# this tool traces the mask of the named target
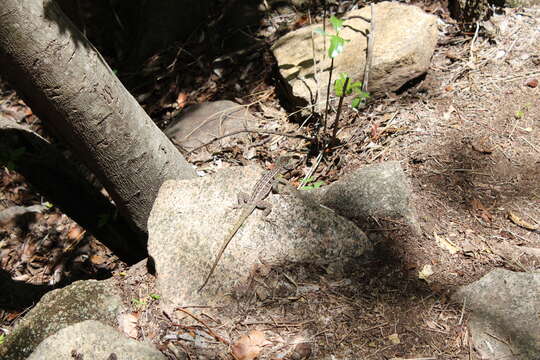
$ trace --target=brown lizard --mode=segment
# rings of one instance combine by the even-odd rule
[[[205,287],[214,271],[220,259],[226,248],[235,235],[246,220],[253,212],[257,208],[264,209],[264,216],[268,215],[271,211],[270,204],[264,201],[279,180],[276,179],[276,176],[282,173],[286,168],[289,161],[289,157],[279,157],[275,163],[274,168],[265,172],[255,185],[250,196],[246,196],[245,194],[239,194],[239,202],[244,202],[244,209],[233,227],[229,232],[222,245],[203,284],[198,290],[199,292]]]

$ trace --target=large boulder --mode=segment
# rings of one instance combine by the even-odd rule
[[[410,182],[398,161],[389,161],[360,168],[328,186],[323,187],[314,191],[318,199],[322,204],[334,210],[339,214],[351,219],[357,220],[361,223],[365,223],[374,218],[385,218],[399,220],[416,227],[415,212],[410,204],[412,193]]]
[[[7,360],[22,360],[28,357],[41,341],[60,330],[70,325],[86,320],[97,320],[113,326],[116,324],[118,315],[124,310],[119,292],[111,281],[101,281],[90,280],[76,282],[64,288],[52,291],[43,296],[41,300],[17,325],[14,330],[0,347],[0,359]]]
[[[472,310],[472,315],[469,321],[469,326],[474,346],[482,359],[540,359],[540,273],[519,273],[497,268],[476,282],[461,288],[453,295],[453,300],[464,304],[466,308]]]
[[[240,216],[241,209],[234,209],[239,192],[250,193],[262,172],[258,167],[230,168],[213,175],[190,181],[166,181],[160,190],[149,219],[149,253],[155,263],[158,291],[162,298],[161,304],[165,311],[172,312],[176,306],[222,304],[251,292],[258,282],[250,279],[262,266],[268,273],[273,266],[279,267],[313,263],[339,274],[342,267],[358,258],[370,245],[366,235],[351,222],[327,209],[323,208],[306,196],[283,195],[271,194],[265,200],[272,205],[272,212],[265,218],[260,210],[256,209],[248,218],[227,247],[212,277],[204,290],[198,292],[219,250],[233,225]]]
[[[186,151],[190,151],[219,137],[235,132],[255,128],[257,124],[257,120],[249,111],[248,107],[228,100],[220,100],[222,101],[208,102],[191,106],[174,119],[172,124],[165,131],[166,135],[179,145]],[[247,136],[246,132],[222,138],[218,144],[222,147],[229,146],[234,141]]]
[[[27,360],[47,360],[51,359],[60,360],[71,360],[75,359],[94,360],[116,359],[117,360],[166,360],[165,356],[149,344],[137,341],[129,338],[110,326],[106,325],[94,320],[87,320],[67,327],[59,331],[41,342],[35,350]]]

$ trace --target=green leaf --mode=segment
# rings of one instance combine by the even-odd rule
[[[162,297],[160,295],[151,293],[150,295],[149,293],[149,297],[153,299],[154,300],[158,300]]]
[[[331,59],[336,57],[343,52],[345,43],[349,41],[347,40],[346,40],[336,35],[332,35],[331,37],[330,35],[330,46],[328,50],[328,55]]]
[[[352,87],[350,88],[354,90],[358,89],[361,90],[362,84],[362,82],[357,81],[355,82],[350,85]]]
[[[305,186],[304,184],[300,189],[301,190],[309,190],[316,189],[320,187],[325,184],[324,181],[321,181],[313,182],[314,178],[313,177],[309,177],[305,182]]]
[[[334,29],[338,32],[342,29],[344,21],[334,16],[333,15],[330,19],[330,21]]]
[[[343,92],[345,84],[347,77],[342,73],[339,78],[335,80],[334,85],[334,90],[337,96],[339,97],[343,96]],[[351,93],[349,84],[345,90],[345,94],[348,95]]]
[[[355,109],[359,109],[358,108],[361,102],[361,99],[358,97],[357,97],[353,99],[351,103],[351,107]]]
[[[348,75],[347,73],[341,73],[339,77],[335,82],[334,85],[334,89],[337,96],[342,96],[343,90],[344,85]],[[357,94],[362,93],[361,89],[362,85],[362,83],[357,81],[351,84],[350,79],[345,90],[345,95],[350,95],[353,91]]]
[[[0,345],[3,344],[3,343],[5,339],[5,334],[0,334]]]
[[[137,306],[141,306],[146,305],[146,302],[144,300],[140,299],[132,299],[132,303]]]

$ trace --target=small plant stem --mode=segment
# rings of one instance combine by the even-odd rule
[[[373,46],[375,38],[375,9],[373,4],[371,4],[371,12],[370,27],[370,31],[368,37],[367,46],[366,53],[367,51],[366,57],[366,61],[362,85],[362,91],[367,93],[368,89],[369,75],[370,69],[372,65],[373,51]]]
[[[328,83],[327,88],[326,101],[324,117],[323,126],[323,131],[326,132],[327,122],[328,113],[329,109],[329,102],[331,83],[333,70],[334,64],[334,58],[332,58],[330,67]]]
[[[316,53],[315,48],[314,32],[312,30],[311,35],[311,37],[312,53],[314,65],[314,76],[315,84],[317,91],[316,91],[314,103],[311,110],[312,114],[316,112],[316,105],[319,100],[320,95],[320,91],[318,77],[318,70]],[[309,10],[308,11],[308,15],[309,23],[311,26],[312,22],[311,15]]]
[[[336,136],[337,134],[340,115],[344,97],[345,97],[347,86],[350,78],[348,76],[345,80],[343,87],[341,96],[340,97],[338,106],[335,119],[333,126],[333,132],[331,140],[331,144],[332,143],[336,140]]]
[[[323,34],[326,34],[326,23],[327,5],[326,0],[323,0]],[[323,44],[323,59],[325,59],[326,55],[326,40]]]
[[[304,178],[304,179],[301,180],[299,185],[297,189],[299,189],[307,183],[307,181],[313,174],[319,165],[322,159],[323,155],[324,152],[320,152],[316,159],[316,161],[315,163],[308,172]]]

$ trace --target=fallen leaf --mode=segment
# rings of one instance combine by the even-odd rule
[[[295,22],[295,27],[299,27],[303,26],[308,23],[309,19],[308,17],[304,15],[305,16],[300,16]]]
[[[508,211],[508,218],[515,224],[528,230],[535,231],[539,230],[540,227],[527,222],[518,216],[513,212],[512,211]]]
[[[394,345],[400,344],[400,339],[398,334],[396,333],[389,335],[388,338]]]
[[[379,125],[377,124],[373,124],[371,130],[371,139],[374,141],[378,140],[380,136],[379,133]]]
[[[138,335],[137,327],[138,317],[133,314],[120,314],[118,317],[119,330],[131,338],[136,339]]]
[[[177,97],[177,98],[176,102],[179,109],[181,109],[185,107],[186,106],[186,102],[188,98],[188,97],[187,93],[183,92],[180,92]]]
[[[432,266],[428,264],[429,265],[424,265],[422,269],[419,273],[418,277],[420,278],[418,279],[426,280],[427,282],[427,278],[431,276],[434,273],[432,269]]]
[[[252,360],[256,358],[260,353],[265,345],[272,344],[268,341],[267,341],[263,332],[256,330],[251,330],[248,334],[241,337],[236,343],[231,346],[231,350],[233,357],[237,360]]]
[[[472,206],[475,212],[477,212],[480,217],[484,220],[488,222],[492,222],[492,216],[489,212],[487,208],[477,199],[473,199],[471,202],[471,206]]]
[[[18,318],[21,314],[21,312],[11,312],[13,313],[8,313],[6,317],[5,318],[6,321],[9,322],[13,321]]]
[[[538,79],[534,78],[529,78],[525,83],[525,85],[532,88],[536,88],[538,85]]]
[[[461,248],[453,243],[453,242],[445,238],[438,236],[434,231],[434,236],[439,246],[452,254],[452,255],[462,250],[461,249]]]
[[[74,225],[69,231],[67,235],[67,238],[73,241],[81,240],[79,239],[84,235],[85,231],[80,226],[76,225]]]
[[[95,254],[90,257],[90,259],[91,263],[95,265],[100,265],[104,263],[105,263],[106,259],[99,255]]]
[[[472,142],[472,149],[476,151],[485,154],[490,154],[495,150],[495,146],[489,143],[489,138],[487,137],[483,137]]]

